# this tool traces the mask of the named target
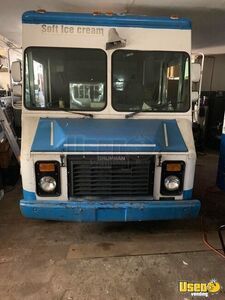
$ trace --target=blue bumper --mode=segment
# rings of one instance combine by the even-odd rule
[[[193,218],[197,217],[201,206],[199,200],[186,200],[150,201],[73,201],[56,201],[48,200],[44,201],[34,200],[23,200],[20,201],[20,208],[23,215],[28,218],[65,221],[90,222],[98,221],[107,222],[139,221],[158,220],[167,220]]]

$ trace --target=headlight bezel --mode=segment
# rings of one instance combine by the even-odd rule
[[[38,196],[43,197],[57,197],[61,195],[61,189],[60,170],[60,163],[57,161],[45,161],[41,160],[43,161],[38,161],[35,163],[35,167],[36,185],[36,192]],[[40,182],[43,177],[47,177],[45,176],[49,176],[53,178],[56,182],[56,187],[54,190],[50,191],[44,191],[41,186]],[[54,164],[54,168],[55,167],[53,171],[41,171],[40,169],[40,165],[42,164]]]
[[[183,191],[184,180],[185,170],[186,165],[184,161],[178,160],[180,161],[170,160],[172,161],[167,160],[162,163],[161,182],[160,192],[162,195],[169,196],[177,196],[182,195]],[[175,176],[179,179],[180,183],[179,188],[176,190],[168,190],[165,186],[165,179],[170,176]],[[180,170],[178,171],[168,171],[169,168],[167,168],[168,163],[169,164],[179,164],[180,166]]]

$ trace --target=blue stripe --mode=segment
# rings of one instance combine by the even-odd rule
[[[22,214],[26,217],[36,219],[58,220],[61,221],[82,221],[86,222],[101,221],[105,222],[110,221],[110,222],[115,221],[117,222],[122,221],[136,221],[159,220],[166,220],[192,218],[197,217],[200,209],[200,202],[197,200],[182,200],[176,201],[172,200],[164,201],[88,201],[35,201],[29,201],[20,200],[20,207]]]
[[[30,192],[25,190],[23,190],[23,196],[25,201],[32,200],[36,200],[36,194],[34,192]]]
[[[192,199],[193,189],[189,189],[191,190],[184,190],[183,193],[183,198],[184,200],[188,200]]]
[[[225,134],[222,134],[221,139],[220,150],[220,154],[218,167],[217,182],[218,187],[224,191],[225,191]]]
[[[52,12],[40,13],[33,11],[28,11],[23,14],[22,18],[22,22],[28,24],[54,24],[77,25],[98,26],[102,26],[129,27],[145,28],[174,29],[191,29],[191,20],[182,18],[183,19],[174,19],[163,17],[133,16],[135,15],[119,15],[113,14],[112,16],[104,15],[96,15],[85,13],[74,13]]]

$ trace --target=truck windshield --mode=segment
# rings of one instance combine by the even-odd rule
[[[35,47],[25,49],[25,106],[30,109],[58,110],[101,111],[106,105],[106,81],[107,59],[105,52],[99,49],[83,49]]]
[[[190,86],[189,73],[190,65],[188,53],[180,52],[145,51],[121,50],[116,50],[112,56],[113,81],[112,90],[112,104],[115,110],[127,112],[186,112],[190,106]]]

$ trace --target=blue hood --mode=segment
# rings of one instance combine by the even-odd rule
[[[41,118],[39,121],[31,150],[33,152],[132,152],[144,153],[149,152],[186,152],[188,151],[177,124],[176,120],[157,120],[117,119],[93,119],[45,118]]]

